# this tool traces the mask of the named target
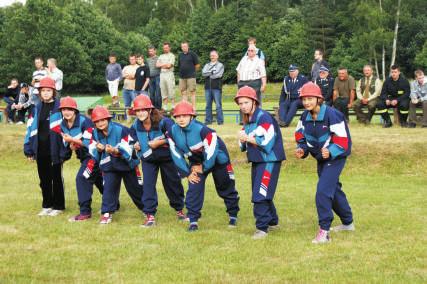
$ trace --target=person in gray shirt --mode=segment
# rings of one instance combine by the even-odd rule
[[[156,109],[161,109],[162,107],[162,101],[160,85],[160,68],[156,67],[156,62],[157,64],[158,57],[156,53],[156,48],[153,46],[149,46],[148,51],[148,57],[146,61],[150,71],[149,92],[150,98],[153,104]]]
[[[222,78],[224,71],[224,65],[218,61],[219,54],[215,49],[210,52],[210,62],[204,65],[202,71],[202,75],[205,79],[205,89],[206,109],[205,124],[212,124],[212,101],[215,101],[216,107],[216,114],[218,126],[219,125],[223,124],[224,120],[223,118],[222,103]]]

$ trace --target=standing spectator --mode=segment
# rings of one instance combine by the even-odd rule
[[[204,65],[202,72],[203,77],[205,77],[205,89],[206,109],[205,124],[207,125],[212,123],[212,101],[215,100],[216,109],[216,113],[217,121],[218,125],[222,125],[224,121],[222,107],[222,78],[224,71],[224,65],[218,61],[219,56],[217,50],[212,50],[210,53],[210,62]]]
[[[21,83],[20,86],[20,92],[18,97],[14,104],[10,107],[13,109],[18,111],[18,120],[17,124],[24,124],[25,122],[25,115],[27,111],[30,112],[32,108],[31,102],[27,104],[27,102],[31,99],[29,93],[29,87],[27,83]]]
[[[256,49],[256,56],[264,62],[264,66],[266,60],[265,55],[261,49],[257,48]],[[254,37],[249,37],[247,41],[248,43],[248,48],[251,44],[252,45],[256,46],[256,38]],[[248,50],[246,50],[244,54],[244,56],[248,56]]]
[[[414,128],[416,125],[416,106],[422,106],[423,110],[422,127],[427,127],[427,78],[422,70],[419,69],[415,71],[415,79],[411,85],[411,100],[409,114],[409,127]]]
[[[381,92],[382,83],[380,79],[373,75],[372,65],[365,65],[363,69],[364,77],[359,80],[357,91],[357,96],[358,100],[354,104],[354,109],[356,113],[357,118],[359,122],[366,124],[370,123],[371,119],[375,112],[377,103],[377,99]],[[361,110],[365,105],[368,109],[368,113],[366,114]]]
[[[255,45],[251,44],[248,48],[248,55],[243,57],[240,61],[236,69],[237,73],[237,80],[238,88],[245,86],[251,87],[256,90],[258,100],[261,106],[261,93],[265,91],[267,79],[266,71],[264,63],[266,63],[263,60],[256,56],[256,52],[257,50]]]
[[[132,103],[135,96],[135,75],[136,71],[139,66],[136,63],[136,55],[132,53],[129,57],[129,65],[125,66],[122,71],[122,76],[124,79],[123,90],[122,92],[125,108],[130,108]]]
[[[156,53],[156,49],[153,45],[148,48],[148,53],[147,64],[149,68],[150,73],[149,90],[150,98],[153,103],[154,107],[157,109],[161,109],[162,107],[162,99],[160,89],[160,68],[156,67],[156,64],[158,60],[158,57]]]
[[[320,87],[322,95],[324,99],[324,103],[329,106],[332,106],[333,88],[334,84],[334,80],[330,75],[329,70],[326,66],[321,66],[319,70],[319,75],[316,80],[315,83]]]
[[[52,78],[55,82],[55,85],[57,93],[57,98],[59,99],[61,95],[61,92],[63,88],[63,72],[58,68],[57,67],[57,62],[55,58],[49,58],[47,61],[48,76]]]
[[[36,69],[33,73],[32,76],[32,80],[31,84],[32,88],[30,89],[30,93],[33,94],[37,95],[39,94],[39,90],[38,89],[40,80],[45,77],[48,76],[48,71],[43,65],[44,63],[43,58],[39,57],[34,58],[34,62]]]
[[[119,83],[122,78],[122,70],[120,64],[116,63],[117,58],[115,54],[111,53],[109,56],[109,62],[110,62],[107,66],[105,72],[105,77],[108,84],[108,89],[110,94],[112,98],[112,106],[117,107],[121,106],[120,105],[118,95],[118,91]]]
[[[148,86],[150,79],[150,73],[149,68],[144,62],[144,57],[141,53],[141,55],[137,55],[137,63],[139,66],[136,71],[135,74],[135,95],[137,96],[142,94],[148,96],[149,96],[148,90]]]
[[[3,100],[6,102],[7,106],[6,108],[8,116],[8,123],[13,124],[16,111],[14,107],[15,103],[17,103],[20,90],[18,79],[15,78],[11,79],[10,85],[7,88],[6,94],[4,96]]]
[[[308,82],[308,79],[303,75],[299,74],[298,65],[293,64],[288,67],[289,75],[284,78],[282,90],[280,98],[279,109],[280,126],[285,127],[289,126],[298,109],[303,107],[301,100],[299,98],[299,93],[302,86]]]
[[[174,72],[175,56],[170,50],[170,44],[167,42],[163,42],[163,54],[159,57],[155,66],[161,69],[160,74],[160,86],[163,103],[163,108],[166,112],[168,108],[168,101],[171,100],[171,108],[173,109],[175,105],[175,81]]]
[[[377,106],[378,110],[382,117],[384,121],[383,127],[387,128],[392,126],[392,124],[388,111],[389,108],[397,108],[399,111],[399,118],[401,127],[407,127],[407,119],[409,110],[410,98],[410,85],[407,79],[400,74],[400,67],[394,64],[391,68],[391,76],[386,79],[383,85],[379,101]]]
[[[179,82],[179,86],[183,100],[188,101],[188,93],[191,97],[191,102],[194,108],[196,108],[196,97],[195,99],[196,91],[196,72],[200,67],[198,56],[193,52],[189,50],[189,46],[188,42],[181,42],[181,47],[182,53],[179,54],[178,59],[179,73],[180,77]]]
[[[323,50],[319,49],[316,49],[314,55],[315,62],[313,64],[311,70],[311,78],[312,82],[316,82],[316,80],[319,76],[320,67],[323,66],[327,68],[328,69],[330,69],[328,62],[323,59],[323,54],[324,56]]]
[[[348,70],[344,67],[340,67],[338,71],[338,76],[334,82],[333,103],[334,107],[338,110],[342,112],[345,116],[347,123],[349,120],[349,109],[353,106],[353,102],[355,97],[355,81],[353,77],[348,74]]]

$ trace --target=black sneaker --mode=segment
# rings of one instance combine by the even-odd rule
[[[197,222],[194,222],[190,224],[188,228],[189,233],[190,232],[194,232],[198,230],[198,226]]]
[[[385,122],[383,126],[383,128],[388,128],[392,127],[393,124],[390,122]]]
[[[409,128],[416,128],[416,123],[410,122],[407,124],[408,129]]]

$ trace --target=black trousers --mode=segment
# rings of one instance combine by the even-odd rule
[[[65,210],[65,204],[64,187],[62,173],[62,164],[52,164],[50,156],[45,157],[38,157],[37,162],[37,168],[40,181],[40,185],[42,192],[43,199],[42,206],[44,208],[52,208],[56,210]]]

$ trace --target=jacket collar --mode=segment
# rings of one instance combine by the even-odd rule
[[[320,106],[320,110],[317,116],[316,121],[323,121],[324,119],[325,114],[326,110],[326,106],[327,105],[323,104]],[[314,121],[310,112],[308,112],[306,119],[306,121]]]

